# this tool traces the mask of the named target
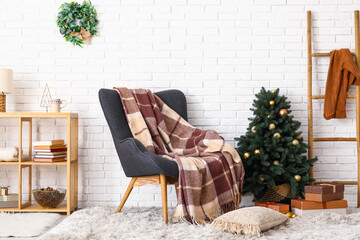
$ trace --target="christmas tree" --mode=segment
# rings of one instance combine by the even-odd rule
[[[298,130],[301,124],[299,121],[293,120],[294,116],[290,115],[290,103],[285,96],[279,96],[279,89],[267,92],[263,87],[254,100],[252,109],[254,117],[248,119],[251,121],[246,134],[247,135],[234,139],[238,141],[237,150],[241,157],[244,165],[245,171],[244,192],[252,192],[256,197],[270,188],[286,183],[291,184],[291,195],[295,196],[302,193],[305,185],[307,185],[314,180],[310,178],[309,173],[310,168],[317,159],[308,159],[303,154],[307,152],[308,147],[301,136],[301,132]]]

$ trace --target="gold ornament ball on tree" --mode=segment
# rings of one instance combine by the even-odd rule
[[[275,93],[276,91],[276,89],[274,89],[270,91],[272,92],[270,93]]]
[[[275,165],[279,165],[280,164],[278,160],[274,160],[276,161],[273,161],[274,166]]]
[[[260,154],[260,150],[258,149],[257,148],[254,152],[254,154]]]
[[[251,129],[252,134],[253,133],[256,133],[256,127],[254,125]]]
[[[260,176],[260,179],[263,183],[265,179],[264,178]]]
[[[268,126],[269,130],[274,130],[276,128],[275,124],[274,125],[273,123],[269,124],[269,128]]]
[[[250,157],[250,153],[246,152],[245,154],[244,152],[244,158],[246,159]]]
[[[296,181],[296,182],[300,182],[301,180],[301,176],[299,175],[295,175],[294,178]]]
[[[301,139],[301,135],[299,135],[295,138],[300,139]]]
[[[270,118],[271,117],[270,113],[268,116],[267,114],[267,118]]]
[[[269,103],[270,105],[274,105],[275,103],[272,99]]]
[[[273,136],[273,137],[280,138],[281,137],[280,133],[275,133]]]
[[[288,113],[286,109],[281,109],[279,112],[279,114],[281,117],[286,114]]]
[[[299,144],[299,141],[295,139],[292,141],[292,144],[296,146],[297,145]]]

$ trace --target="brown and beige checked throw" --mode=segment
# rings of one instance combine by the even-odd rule
[[[176,161],[179,167],[178,204],[172,218],[175,221],[186,221],[200,224],[211,221],[221,214],[238,208],[241,200],[241,193],[244,174],[244,170],[240,157],[234,148],[223,140],[215,131],[207,130],[201,130],[192,126],[173,110],[166,105],[163,101],[149,90],[139,89],[115,88],[119,94],[123,105],[130,129],[134,137],[140,141],[147,149],[172,161]]]

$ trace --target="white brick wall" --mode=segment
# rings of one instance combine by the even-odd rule
[[[79,112],[79,188],[80,206],[99,205],[117,205],[129,182],[122,171],[105,121],[98,102],[97,93],[100,88],[118,86],[149,88],[154,91],[171,88],[181,89],[187,95],[190,123],[205,129],[215,129],[229,141],[245,132],[251,115],[250,109],[254,95],[263,86],[269,89],[280,87],[282,94],[286,94],[292,102],[293,114],[302,122],[305,139],[307,130],[306,79],[307,64],[306,55],[306,10],[313,10],[314,51],[328,51],[335,48],[354,48],[354,23],[353,10],[360,9],[360,0],[310,0],[306,1],[286,0],[126,0],[92,0],[98,11],[99,25],[99,37],[93,38],[92,44],[81,49],[65,42],[59,33],[55,21],[61,0],[1,0],[0,5],[0,66],[14,69],[15,92],[8,96],[8,111],[41,111],[39,104],[44,85],[49,84],[52,95],[67,100],[69,104],[65,111]],[[315,168],[316,176],[324,180],[336,179],[351,180],[356,178],[356,168],[355,145],[342,143],[318,143],[314,152],[321,159]],[[327,121],[322,118],[323,105],[321,101],[314,102],[315,132],[317,136],[355,136],[354,101],[350,100],[348,104],[348,119]],[[135,189],[129,199],[126,206],[161,206],[159,187],[149,186]],[[34,185],[64,185],[64,169],[60,167],[36,167],[34,174]],[[34,123],[34,139],[44,139],[64,136],[65,122],[52,120],[40,120]],[[325,58],[314,59],[314,94],[323,94],[329,60]],[[0,147],[17,145],[17,122],[0,120]],[[13,167],[0,167],[0,185],[17,185],[17,170]],[[354,207],[357,189],[349,186],[346,190],[346,197]],[[169,200],[173,207],[176,203],[174,189],[169,189]]]

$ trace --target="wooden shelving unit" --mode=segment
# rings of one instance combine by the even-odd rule
[[[19,125],[19,149],[23,149],[23,124],[27,122],[29,130],[29,156],[22,156],[22,151],[19,151],[19,161],[15,162],[0,162],[0,165],[18,165],[18,179],[19,184],[18,189],[19,199],[17,208],[0,208],[0,212],[63,212],[70,216],[72,211],[77,210],[78,200],[78,114],[74,113],[50,113],[16,112],[6,112],[4,113],[0,113],[0,118],[17,118]],[[67,161],[63,162],[49,163],[38,163],[32,161],[32,122],[33,118],[59,118],[67,120]],[[42,208],[41,206],[32,203],[32,165],[62,165],[67,167],[67,183],[66,202],[64,201],[59,207],[51,209],[52,208]],[[23,169],[28,169],[29,173],[28,197],[26,202],[22,203],[22,173]]]

